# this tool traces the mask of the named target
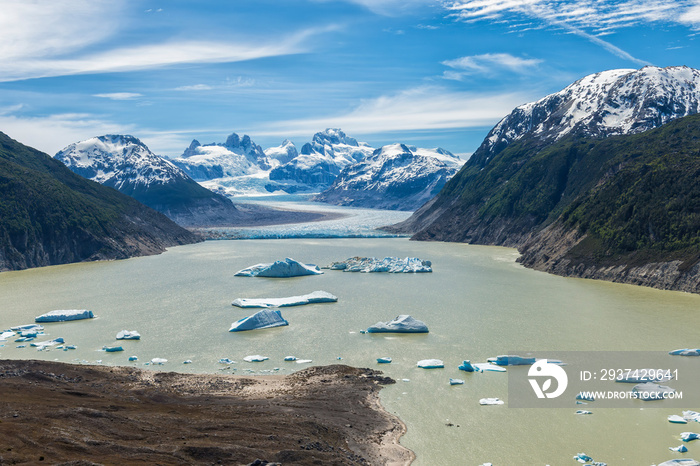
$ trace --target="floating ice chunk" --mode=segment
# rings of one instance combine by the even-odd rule
[[[374,257],[352,257],[343,261],[331,263],[327,268],[334,270],[342,270],[345,272],[355,272],[372,273],[377,272],[400,273],[432,273],[431,262],[415,258],[411,258],[407,257],[403,259],[396,257],[386,257],[380,260]]]
[[[671,372],[667,370],[647,369],[638,369],[624,372],[621,377],[615,379],[616,382],[621,383],[634,383],[657,382],[667,382],[673,379]]]
[[[463,363],[459,366],[458,367],[459,370],[462,370],[468,372],[482,372],[482,370],[472,365],[469,360],[463,360]]]
[[[126,330],[121,330],[123,331],[118,332],[116,336],[117,341],[118,340],[140,340],[140,333],[134,330],[130,331]]]
[[[682,412],[683,417],[687,420],[690,421],[700,422],[700,413],[693,411],[687,410]]]
[[[381,358],[377,358],[377,363],[384,364],[388,364],[392,362],[392,358],[390,357],[379,357]]]
[[[162,358],[152,358],[150,362],[153,364],[160,365],[161,365],[167,362],[169,360]]]
[[[55,339],[41,342],[32,342],[29,346],[36,347],[40,350],[49,347],[64,343],[64,339],[59,337]]]
[[[675,393],[675,389],[667,386],[664,386],[651,382],[643,383],[634,386],[632,390],[634,397],[645,401],[658,400],[662,400]]]
[[[283,319],[279,310],[264,309],[251,316],[246,317],[233,323],[229,331],[234,332],[270,328],[289,325],[287,320]]]
[[[681,434],[681,440],[685,442],[689,442],[695,440],[700,439],[700,434],[691,432],[684,432],[682,433]]]
[[[700,462],[693,459],[672,459],[659,464],[658,466],[700,466]]]
[[[131,362],[138,361],[138,357],[136,356],[130,356],[127,360]]]
[[[669,447],[669,450],[674,451],[681,453],[684,453],[688,451],[687,447],[684,445],[680,445],[676,447]]]
[[[405,378],[400,380],[402,380],[402,382],[410,382],[410,379]]]
[[[94,316],[93,312],[88,310],[55,310],[35,317],[35,321],[40,323],[49,322],[58,322],[78,320],[93,318]]]
[[[498,366],[490,363],[476,363],[471,365],[483,372],[505,372],[507,371],[505,367]]]
[[[442,360],[436,359],[427,359],[419,361],[418,360],[417,366],[421,368],[428,369],[440,368],[444,368],[444,364]]]
[[[450,385],[460,385],[464,384],[464,380],[461,379],[451,378],[449,380]]]
[[[692,349],[684,348],[686,349],[680,349],[674,350],[669,352],[670,355],[691,356],[700,356],[700,348]]]
[[[236,362],[228,358],[221,358],[218,362],[221,364],[226,364],[228,365],[233,364]]]
[[[579,453],[573,457],[573,459],[580,463],[584,464],[593,461],[592,457],[589,456],[584,453]]]
[[[70,350],[74,350],[78,348],[77,347],[76,345],[67,345],[64,347],[64,351]]]
[[[189,359],[184,361],[183,360],[183,364],[191,364],[192,362],[193,361]]]
[[[330,293],[323,291],[315,291],[305,295],[280,298],[260,298],[256,299],[244,298],[238,298],[233,301],[231,305],[243,308],[258,308],[281,307],[287,307],[317,303],[337,302],[338,298]]]
[[[500,398],[483,398],[479,400],[480,405],[503,405],[505,401],[498,399]]]
[[[583,415],[594,414],[590,411],[584,410],[577,410],[575,413],[575,414],[579,415]]]
[[[671,423],[685,424],[688,422],[684,417],[677,415],[669,415],[667,420]]]
[[[8,341],[6,340],[12,337],[15,336],[16,333],[13,331],[2,331],[4,332],[0,333],[0,341]],[[36,335],[37,334],[33,335],[36,336]]]
[[[249,362],[261,362],[269,359],[269,357],[258,355],[252,355],[244,357],[244,361]]]
[[[488,361],[500,366],[528,365],[533,365],[536,361],[535,357],[527,358],[516,355],[500,355],[494,358],[489,358]]]
[[[276,261],[273,263],[261,263],[241,270],[234,275],[236,276],[259,277],[269,277],[284,278],[309,275],[318,275],[323,273],[316,265],[310,264],[304,264],[287,257],[284,261]]]
[[[367,333],[428,333],[428,326],[423,322],[414,318],[409,315],[400,315],[388,322],[379,322],[367,328]]]
[[[13,327],[10,327],[10,330],[17,332],[25,331],[27,330],[31,330],[39,332],[44,330],[44,326],[37,324],[28,324],[26,325],[17,326]]]
[[[297,359],[295,362],[298,364],[305,364],[310,363],[313,361],[310,359]]]
[[[286,356],[284,359],[284,361],[289,361],[287,362],[295,361],[298,359],[294,356]]]
[[[119,352],[124,351],[123,347],[119,346],[103,346],[102,350],[103,350],[106,352]]]

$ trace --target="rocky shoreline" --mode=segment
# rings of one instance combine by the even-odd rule
[[[146,464],[264,464],[409,465],[414,459],[414,453],[398,444],[406,425],[380,407],[378,395],[381,386],[395,382],[377,371],[340,365],[309,368],[287,376],[246,377],[145,371],[129,367],[87,366],[31,360],[2,360],[0,364],[0,437],[2,441],[0,464],[33,463],[84,465],[140,462]]]

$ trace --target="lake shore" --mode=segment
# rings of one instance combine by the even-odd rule
[[[79,461],[83,464],[116,464],[134,461],[158,464],[251,464],[257,460],[287,464],[356,464],[409,465],[414,458],[414,453],[398,444],[406,425],[380,407],[378,395],[382,385],[395,382],[377,371],[340,365],[314,367],[286,376],[247,377],[146,371],[129,367],[90,366],[31,360],[2,360],[0,364],[0,391],[3,395],[0,417],[0,436],[3,440],[0,463],[42,462],[57,464]]]

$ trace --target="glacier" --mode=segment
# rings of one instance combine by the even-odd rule
[[[231,305],[243,308],[258,308],[281,307],[287,307],[303,305],[314,303],[320,303],[337,302],[338,298],[330,293],[323,291],[315,291],[305,295],[277,298],[238,298],[233,301]]]
[[[316,265],[310,264],[305,264],[290,258],[286,258],[285,260],[272,263],[261,263],[238,271],[234,276],[257,277],[287,278],[291,277],[311,275],[318,275],[323,273]]]
[[[367,328],[366,333],[428,333],[429,329],[425,323],[416,319],[409,315],[399,315],[394,320],[387,322],[379,322]]]
[[[230,332],[246,331],[250,330],[263,329],[289,325],[288,321],[283,318],[279,310],[264,309],[250,316],[241,319],[233,323],[229,331]]]
[[[34,321],[39,323],[54,322],[58,322],[78,320],[94,318],[93,312],[88,310],[55,310],[36,317]]]

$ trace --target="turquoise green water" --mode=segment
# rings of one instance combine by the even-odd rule
[[[217,361],[225,356],[237,362],[224,371],[240,374],[290,373],[305,366],[282,361],[287,354],[313,360],[313,364],[345,363],[355,366],[379,368],[399,382],[382,390],[382,404],[406,423],[408,430],[401,443],[417,453],[416,465],[479,464],[487,461],[498,465],[573,464],[572,456],[580,451],[608,464],[649,465],[677,457],[700,457],[700,445],[688,444],[689,454],[672,453],[667,447],[680,445],[679,432],[700,430],[668,423],[665,418],[680,411],[666,408],[599,409],[589,416],[576,416],[573,409],[515,409],[504,406],[479,406],[480,397],[508,398],[507,373],[469,374],[456,370],[463,358],[478,362],[515,350],[663,350],[700,346],[700,296],[609,283],[562,278],[526,269],[515,263],[517,252],[511,249],[440,243],[417,243],[402,239],[300,239],[209,242],[173,249],[162,255],[121,261],[69,265],[0,274],[0,328],[33,322],[34,316],[56,309],[89,308],[99,317],[89,321],[46,324],[47,338],[62,337],[79,348],[73,351],[20,349],[10,340],[0,350],[1,357],[144,366],[153,357],[169,359],[159,370],[214,372],[225,368]],[[433,274],[353,274],[327,270],[324,275],[286,279],[243,278],[232,275],[246,266],[288,257],[321,265],[353,256],[414,256],[433,261]],[[339,296],[339,303],[282,309],[290,326],[256,332],[228,333],[231,322],[255,312],[231,307],[233,298],[280,297],[306,293],[321,289]],[[429,335],[362,335],[359,329],[406,313],[428,323]],[[115,334],[123,329],[140,331],[143,340],[121,342],[125,353],[107,353],[98,350],[104,345],[116,345]],[[447,368],[430,371],[416,368],[417,360],[442,358]],[[263,363],[245,363],[242,358],[257,353],[271,358]],[[392,365],[376,365],[376,357],[393,357]],[[449,376],[465,379],[465,385],[449,386]],[[139,357],[138,363],[127,363],[131,354]]]

